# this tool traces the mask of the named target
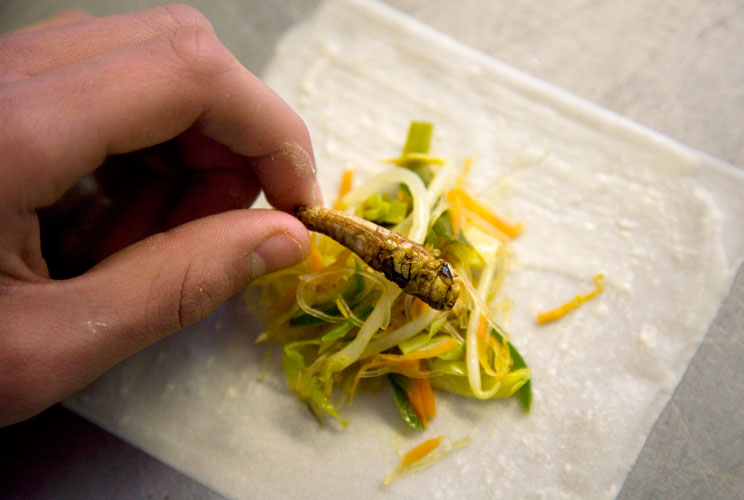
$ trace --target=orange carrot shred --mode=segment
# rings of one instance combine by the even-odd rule
[[[597,288],[591,292],[585,295],[577,295],[570,301],[552,310],[538,314],[537,319],[538,324],[542,324],[559,319],[569,312],[585,302],[589,301],[601,293],[604,288],[603,280],[604,276],[603,274],[599,274],[593,277]]]
[[[366,372],[381,368],[389,368],[391,372],[409,375],[428,376],[428,372],[420,370],[421,365],[417,359],[395,359],[391,360],[385,359],[381,359],[381,355],[376,355],[362,362],[360,367],[351,385],[349,392],[349,405],[353,402],[354,393],[361,379]]]
[[[348,169],[343,172],[339,189],[338,197],[333,206],[334,209],[339,210],[343,210],[345,207],[341,200],[352,188],[354,173],[354,169]]]
[[[409,378],[410,382],[407,388],[407,394],[412,407],[418,417],[425,428],[429,421],[436,416],[436,407],[432,387],[429,378]],[[423,370],[425,366],[423,361],[419,361],[419,367]]]
[[[414,381],[413,389],[407,393],[410,404],[419,419],[425,428],[427,427],[428,421],[424,405],[422,393],[418,390],[418,386],[414,383],[420,379],[411,379]]]
[[[403,455],[399,469],[408,466],[421,460],[437,448],[442,440],[443,436],[438,437],[427,440],[413,448]]]
[[[417,390],[421,394],[422,406],[427,421],[429,421],[436,417],[436,406],[434,394],[429,378],[418,378],[414,380]]]
[[[461,188],[457,187],[447,192],[447,198],[452,204],[465,209],[469,211],[488,222],[505,235],[510,238],[515,238],[524,232],[524,226],[520,223],[511,224],[495,214]]]
[[[323,268],[324,266],[322,253],[314,242],[313,242],[310,247],[308,258],[309,263],[310,267],[313,272],[317,272]]]

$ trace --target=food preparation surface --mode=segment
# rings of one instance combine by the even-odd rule
[[[704,8],[691,2],[656,3],[652,10],[643,2],[594,5],[567,1],[553,4],[550,10],[528,5],[485,5],[479,1],[461,3],[400,1],[393,5],[493,56],[725,160],[742,165],[744,153],[738,140],[742,135],[741,115],[744,104],[738,91],[744,78],[735,61],[744,16],[735,2],[710,2]],[[695,497],[729,497],[741,488],[741,437],[744,424],[738,414],[738,397],[744,384],[739,367],[744,359],[741,336],[743,283],[739,278],[670,403],[665,408],[619,495],[626,498],[664,496],[676,492]],[[250,67],[260,73],[282,31],[313,9],[308,3],[245,6],[236,2],[202,6],[229,47]],[[32,20],[46,9],[60,9],[60,3],[23,2],[5,2],[3,26]],[[92,2],[91,9],[100,13],[109,6]],[[188,481],[181,484],[188,491]]]

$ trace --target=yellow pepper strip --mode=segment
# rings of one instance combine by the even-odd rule
[[[488,222],[505,235],[510,238],[515,238],[524,232],[524,226],[520,223],[510,224],[492,212],[479,202],[473,198],[465,191],[461,188],[457,187],[447,192],[447,200],[454,206],[460,207],[473,213]]]
[[[478,343],[478,355],[479,363],[486,374],[498,380],[502,379],[509,371],[512,361],[503,345],[498,342],[494,336],[488,334],[489,325],[485,317],[481,316],[479,322],[477,333]],[[487,348],[493,352],[493,364],[489,363]],[[497,361],[500,367],[497,372]]]
[[[488,362],[486,348],[488,344],[487,335],[488,324],[485,317],[480,316],[477,332],[477,350],[479,363],[485,372],[485,373],[495,378],[496,374]]]
[[[342,297],[338,297],[335,302],[338,309],[344,318],[351,320],[354,325],[358,326],[362,326],[364,322],[359,318],[355,315],[351,308],[346,301]]]
[[[337,210],[343,210],[345,207],[341,200],[352,188],[354,173],[354,169],[348,169],[343,172],[340,185],[337,199],[334,203],[333,208]]]
[[[593,278],[597,288],[593,291],[585,295],[578,295],[568,302],[552,310],[538,314],[537,321],[540,325],[560,318],[583,303],[592,299],[601,293],[604,289],[603,279],[605,275],[599,274]]]
[[[414,298],[412,305],[412,314],[414,318],[421,316],[423,314],[429,310],[428,304],[417,298]]]
[[[442,355],[454,349],[459,345],[456,339],[452,338],[449,338],[429,348],[415,351],[405,354],[382,354],[374,356],[380,360],[393,362],[400,361],[416,360],[430,358]]]
[[[401,469],[419,461],[436,449],[443,439],[443,436],[438,437],[427,440],[413,448],[402,456],[401,463],[398,468]]]
[[[396,158],[388,158],[382,159],[382,162],[394,164],[400,167],[405,167],[413,163],[423,162],[440,165],[444,165],[447,161],[443,158],[438,156],[421,153],[408,153]]]

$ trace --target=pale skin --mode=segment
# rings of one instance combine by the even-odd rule
[[[83,387],[115,363],[183,327],[201,319],[260,275],[304,260],[310,247],[306,228],[289,213],[294,206],[321,204],[311,143],[304,123],[288,105],[237,61],[219,41],[209,23],[199,12],[187,6],[169,6],[121,16],[96,19],[80,13],[68,13],[0,38],[0,218],[0,426],[26,419]],[[75,206],[74,186],[83,178],[96,180],[107,197],[107,207],[85,239],[69,238],[74,244],[43,249],[45,221],[71,220],[52,218],[60,206]],[[276,210],[248,209],[262,189]],[[72,259],[65,251],[78,246],[91,261],[76,262],[77,268],[65,267]],[[46,224],[64,236],[76,235],[81,226]]]

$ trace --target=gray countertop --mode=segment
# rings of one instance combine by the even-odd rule
[[[660,0],[652,3],[645,0],[608,1],[558,0],[550,2],[458,0],[388,0],[392,6],[485,53],[678,140],[740,167],[744,166],[744,78],[744,4],[739,0]],[[744,275],[741,271],[729,296],[671,400],[657,422],[620,493],[619,498],[740,498],[744,489],[744,415],[740,410],[744,379]],[[21,498],[219,498],[216,494],[65,410],[58,406],[29,421],[0,430],[0,460],[5,464],[0,479],[0,495]],[[222,40],[248,68],[260,75],[278,38],[317,5],[317,1],[227,1],[218,2],[190,1],[208,16]],[[41,0],[5,0],[0,3],[0,33],[63,10],[77,7],[99,15],[135,10],[159,3],[151,1]]]

